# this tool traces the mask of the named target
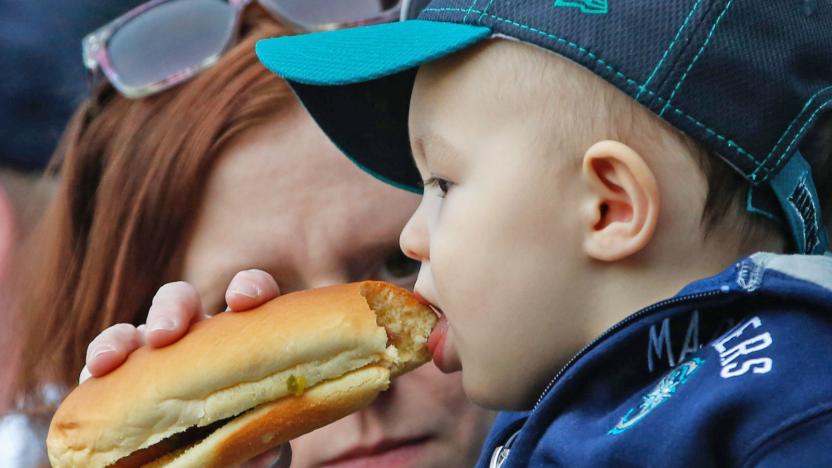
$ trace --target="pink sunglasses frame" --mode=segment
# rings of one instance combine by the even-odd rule
[[[279,0],[228,0],[228,4],[234,9],[234,24],[232,32],[222,49],[193,66],[186,67],[158,81],[140,86],[129,86],[113,67],[107,45],[110,38],[122,27],[137,17],[158,6],[181,0],[152,0],[133,9],[84,37],[82,44],[83,63],[95,79],[102,74],[120,93],[129,98],[138,99],[163,91],[193,77],[216,63],[237,41],[240,21],[243,10],[252,3],[257,2],[279,22],[289,26],[299,32],[315,32],[396,21],[400,16],[400,2],[377,16],[356,21],[327,23],[323,24],[301,24],[281,13],[279,9]]]

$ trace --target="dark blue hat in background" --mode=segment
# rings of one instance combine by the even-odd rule
[[[329,136],[355,163],[376,176],[403,188],[418,190],[419,176],[410,158],[407,130],[409,99],[417,67],[496,35],[507,36],[548,49],[588,68],[682,131],[695,138],[739,172],[760,193],[777,200],[787,221],[799,252],[824,253],[827,244],[817,196],[808,166],[797,147],[813,124],[832,104],[832,0],[438,0],[431,2],[415,21],[260,41],[256,51],[268,69],[288,79],[310,113]],[[750,196],[749,209],[759,212]]]

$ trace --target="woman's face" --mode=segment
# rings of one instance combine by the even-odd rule
[[[303,110],[295,105],[284,110],[279,116],[240,135],[225,149],[209,179],[204,201],[185,253],[183,278],[198,289],[208,314],[224,310],[224,292],[231,277],[240,270],[258,268],[275,276],[282,293],[371,278],[393,281],[411,289],[419,266],[403,256],[398,247],[398,235],[419,201],[418,196],[385,185],[360,171],[341,155]],[[397,379],[394,385],[366,409],[293,441],[293,467],[333,466],[342,467],[441,467],[474,465],[492,415],[466,401],[459,374],[443,375],[430,363]]]

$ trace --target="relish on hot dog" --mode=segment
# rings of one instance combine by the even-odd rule
[[[431,359],[425,344],[437,317],[408,291],[386,283],[369,281],[284,295],[246,313],[226,313],[195,324],[186,336],[170,346],[156,349],[145,347],[136,350],[121,367],[104,377],[86,380],[65,399],[52,420],[47,441],[52,466],[226,466],[238,463],[368,405],[378,393],[388,387],[390,379]]]

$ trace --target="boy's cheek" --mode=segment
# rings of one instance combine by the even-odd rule
[[[468,194],[458,190],[449,196],[435,224],[431,226],[429,265],[422,264],[418,281],[419,289],[428,288],[436,292],[437,306],[443,309],[450,326],[450,343],[461,361],[464,386],[469,399],[482,406],[498,409],[514,408],[521,409],[530,400],[536,399],[537,394],[521,384],[524,380],[517,373],[519,367],[524,367],[522,362],[523,350],[510,342],[503,328],[513,320],[505,315],[513,310],[513,299],[506,292],[516,289],[513,285],[506,285],[505,268],[515,269],[513,249],[517,248],[516,239],[497,231],[495,223],[500,224],[505,218],[504,214],[495,220],[494,203],[485,203],[484,197],[476,204],[466,204]]]

